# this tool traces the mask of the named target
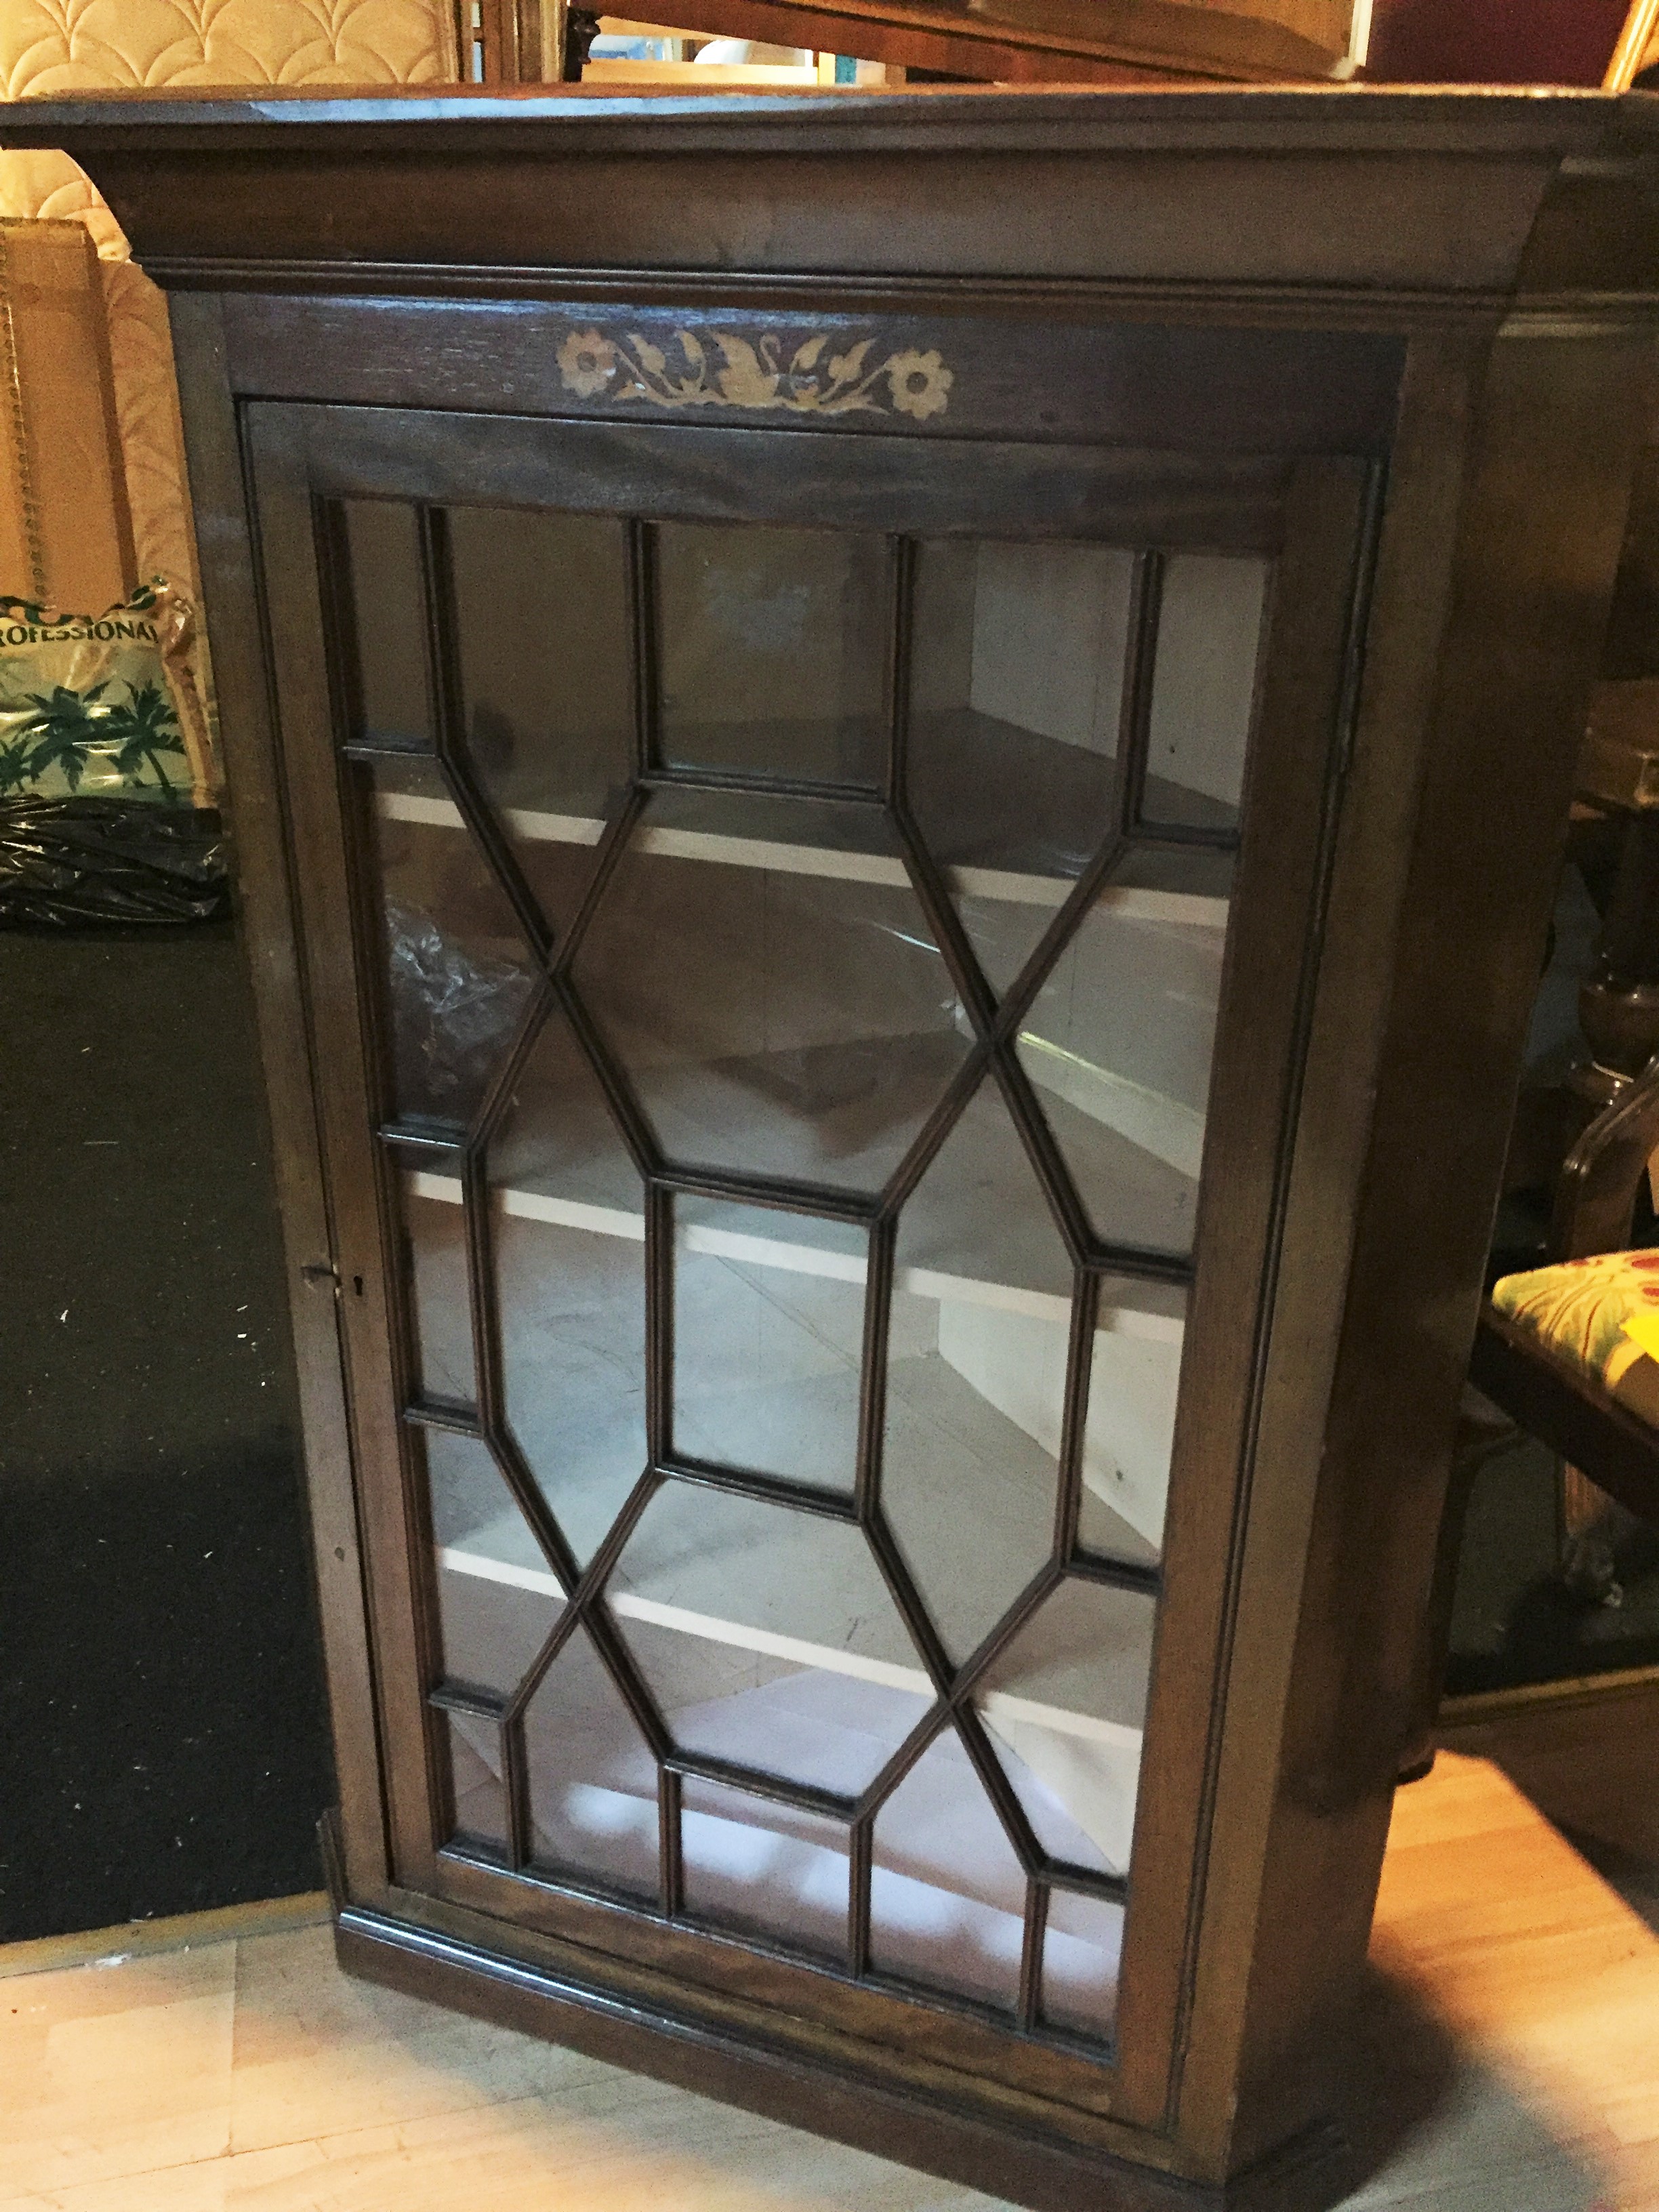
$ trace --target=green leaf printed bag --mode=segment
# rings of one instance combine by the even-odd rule
[[[0,597],[0,801],[21,798],[111,799],[204,808],[215,803],[211,748],[188,660],[195,623],[190,605],[167,581],[158,578],[99,617],[64,614],[21,599]]]

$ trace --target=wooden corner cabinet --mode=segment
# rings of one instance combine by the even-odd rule
[[[1324,91],[86,100],[9,116],[8,143],[65,146],[87,166],[171,301],[229,779],[282,1176],[341,1794],[332,1873],[349,1967],[1028,2202],[1066,2211],[1327,2203],[1346,2185],[1327,2068],[1364,1957],[1517,1068],[1637,452],[1654,342],[1659,102],[1613,98]]]

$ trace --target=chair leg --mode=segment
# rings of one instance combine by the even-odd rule
[[[1617,1578],[1616,1550],[1629,1522],[1615,1503],[1578,1468],[1563,1462],[1559,1479],[1559,1513],[1561,1533],[1561,1579],[1574,1596],[1611,1608],[1621,1605],[1624,1593]]]

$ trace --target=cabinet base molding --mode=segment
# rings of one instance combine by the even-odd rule
[[[330,1824],[324,1824],[324,1854],[333,1900],[336,1950],[342,1970],[358,1978],[548,2041],[1044,2212],[1326,2212],[1352,2191],[1357,2178],[1348,2147],[1334,2128],[1320,2124],[1230,2182],[1209,2185],[1030,2132],[999,2128],[960,2110],[803,2063],[786,2050],[684,2015],[651,2010],[615,1993],[467,1939],[344,1898]]]

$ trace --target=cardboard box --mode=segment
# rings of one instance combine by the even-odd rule
[[[32,218],[0,221],[0,592],[72,612],[98,612],[125,598],[138,580],[118,434],[103,289],[94,241],[80,222]]]

